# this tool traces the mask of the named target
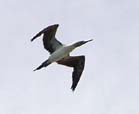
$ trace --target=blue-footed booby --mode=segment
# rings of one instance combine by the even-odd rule
[[[57,29],[59,25],[58,24],[54,24],[54,25],[49,26],[45,28],[33,37],[31,40],[32,41],[43,34],[43,43],[44,47],[50,54],[49,58],[45,61],[38,67],[33,71],[35,71],[47,66],[54,62],[58,62],[56,63],[70,67],[73,67],[72,80],[72,84],[71,89],[74,91],[80,79],[82,73],[84,69],[85,60],[85,56],[84,55],[78,56],[71,56],[69,55],[70,53],[71,52],[76,48],[84,44],[93,40],[93,39],[85,41],[80,41],[75,43],[71,45],[64,45],[55,38],[55,36]]]

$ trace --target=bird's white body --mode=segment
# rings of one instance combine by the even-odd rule
[[[50,63],[58,61],[67,56],[68,56],[71,51],[75,48],[74,45],[69,45],[71,46],[62,46],[54,52],[52,53],[48,59],[48,60]]]

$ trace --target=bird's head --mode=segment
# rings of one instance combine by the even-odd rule
[[[93,39],[89,39],[91,40],[84,41],[80,41],[75,43],[74,46],[77,47],[81,46],[82,45],[87,43],[88,42],[93,41]]]

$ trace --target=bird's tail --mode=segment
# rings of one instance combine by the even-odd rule
[[[43,62],[40,66],[33,70],[34,71],[39,70],[44,67],[46,67],[50,64],[52,64],[48,62],[48,60],[44,61],[46,62]]]

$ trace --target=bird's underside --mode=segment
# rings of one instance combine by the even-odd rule
[[[82,73],[84,69],[85,60],[85,56],[69,56],[65,57],[65,58],[58,61],[55,61],[59,64],[64,65],[70,67],[74,68],[73,69],[72,78],[72,84],[71,89],[74,91],[77,86],[78,83],[80,79]],[[51,26],[50,26],[44,29],[34,36],[31,40],[32,41],[38,37],[42,34],[43,34],[43,42],[44,48],[48,51],[49,51],[50,54],[52,54],[56,51],[61,47],[64,45],[56,39],[55,36],[58,26],[58,24],[56,24]],[[44,62],[37,68],[34,70],[38,70],[49,65],[50,64],[52,63],[48,63],[48,60],[47,60]]]

